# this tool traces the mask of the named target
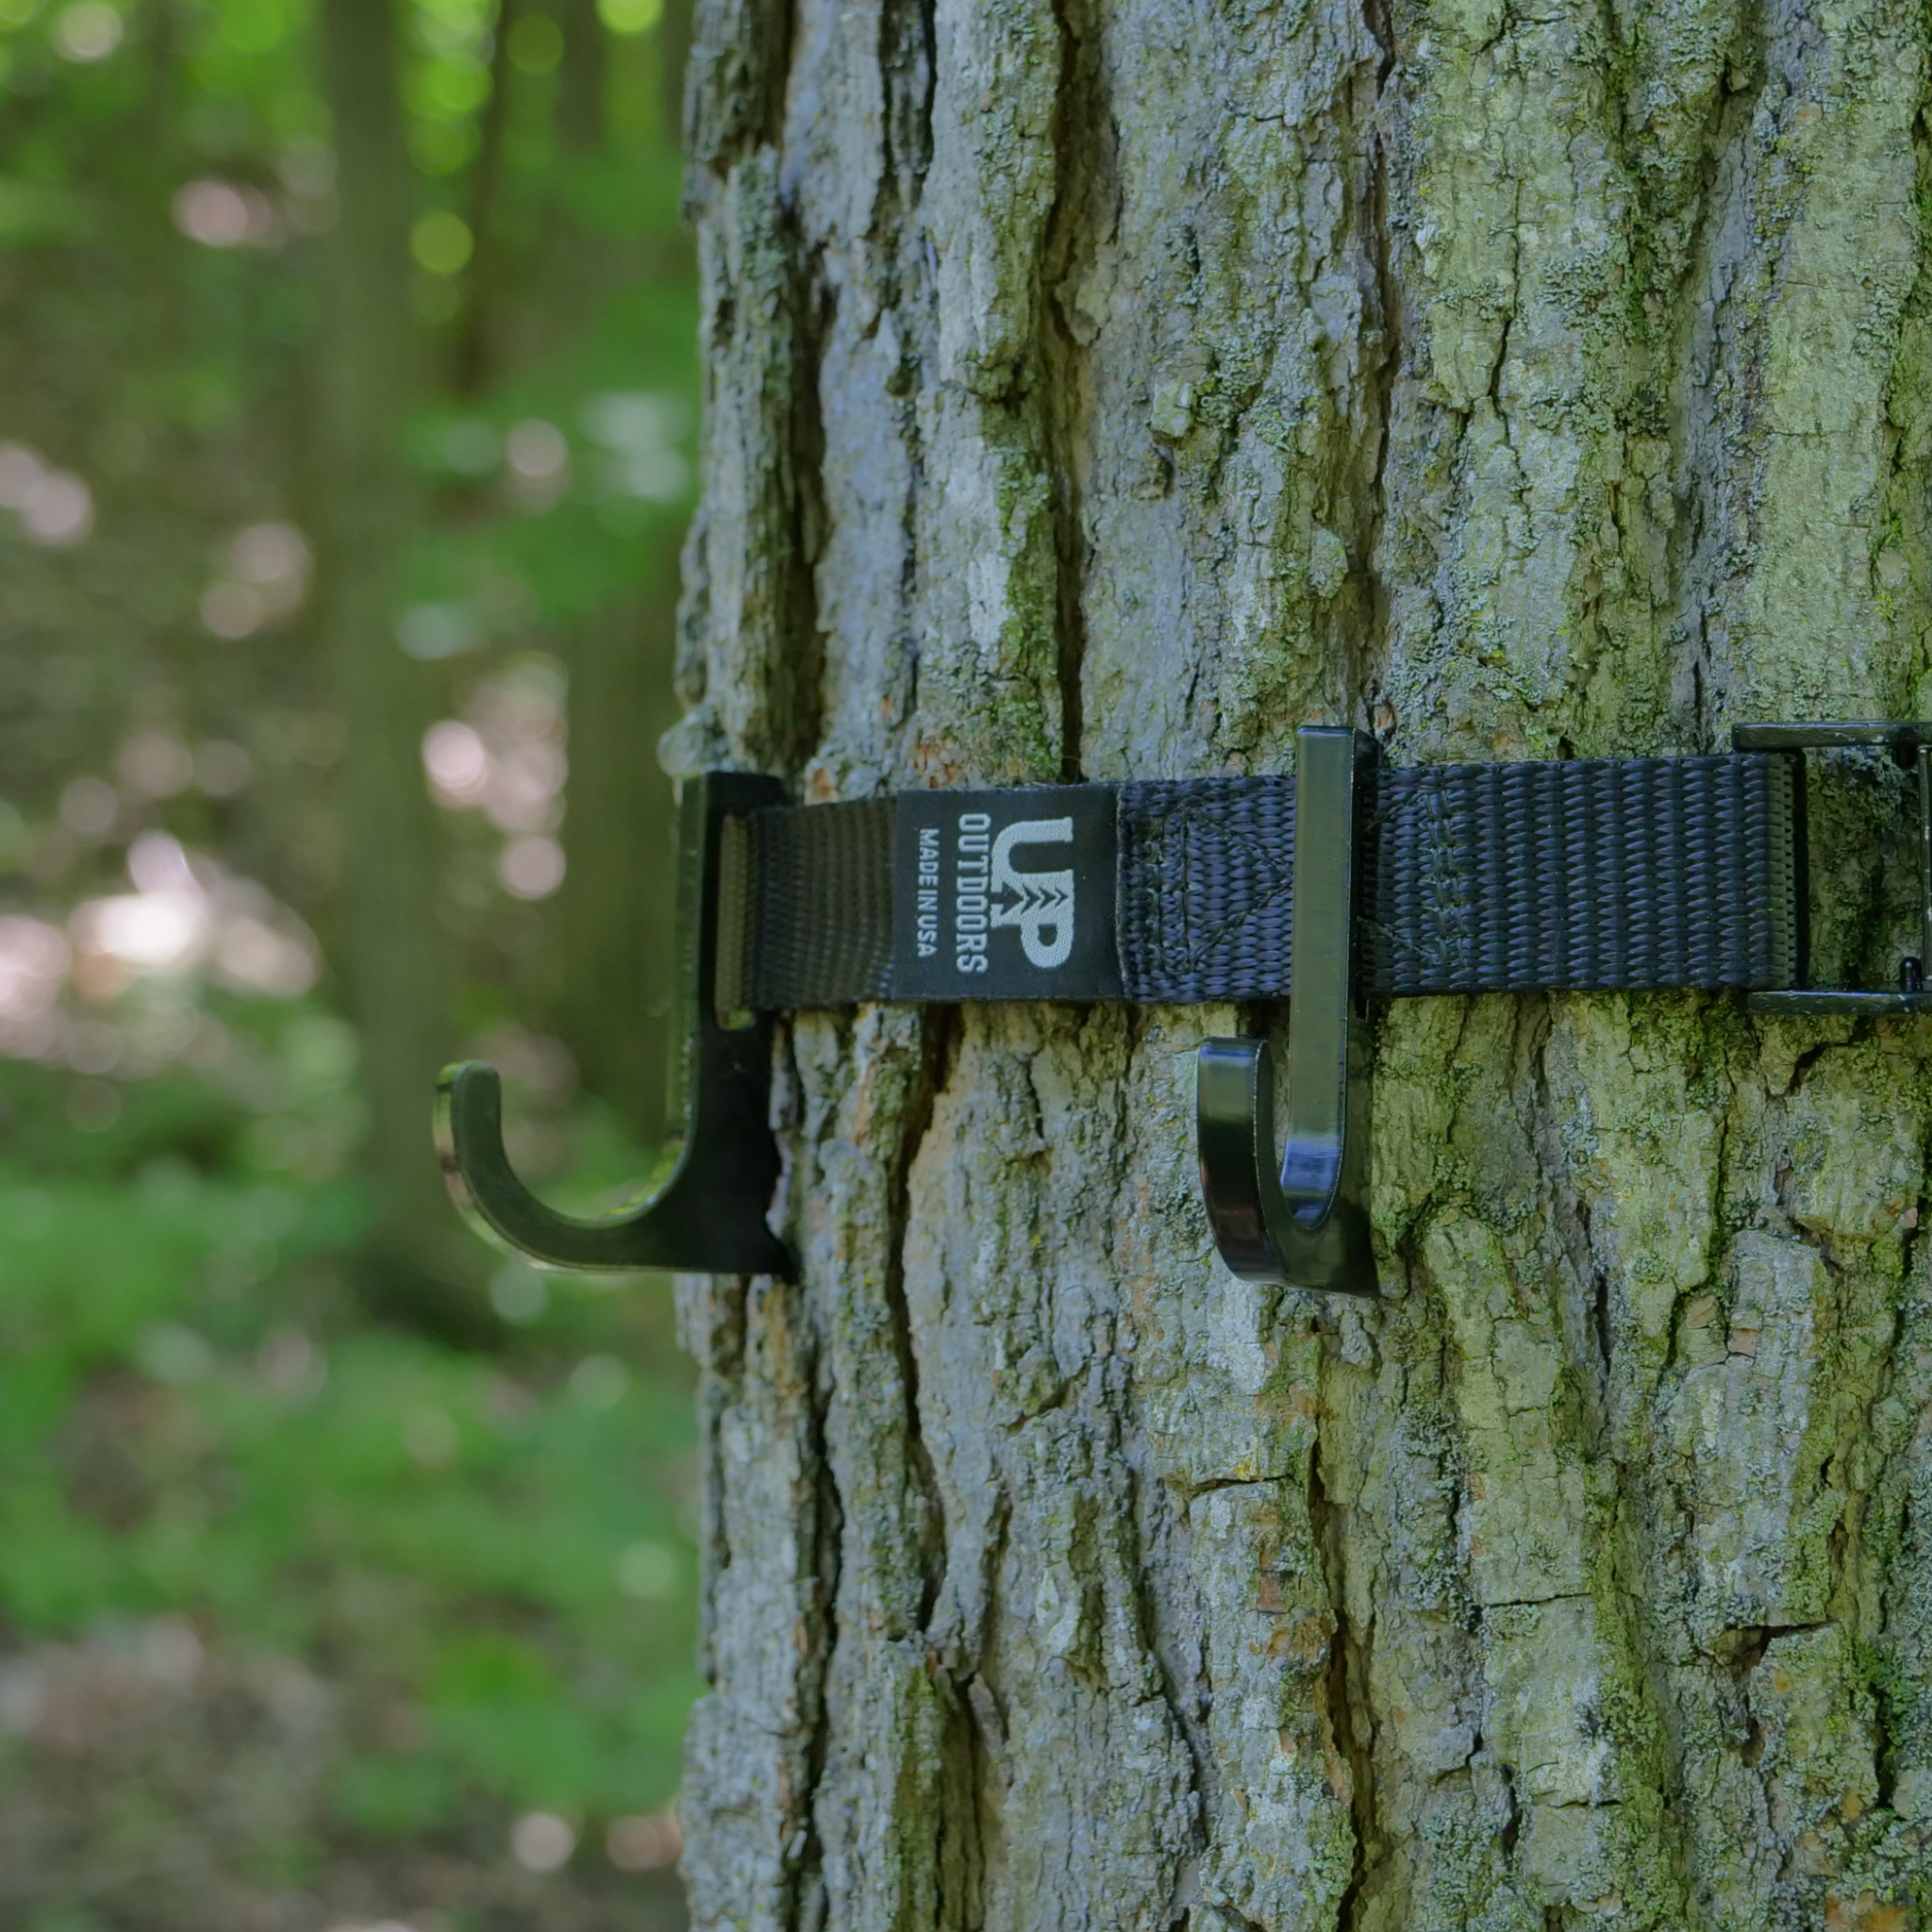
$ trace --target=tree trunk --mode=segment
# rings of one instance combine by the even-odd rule
[[[789,1219],[804,1280],[683,1284],[708,1441],[704,1698],[690,1730],[686,1870],[700,1927],[1680,1928],[1932,1928],[1932,1286],[1915,1233],[1926,1187],[1925,1023],[1750,1019],[1725,999],[1689,993],[1400,1001],[1379,1022],[1372,1194],[1386,1296],[1370,1306],[1240,1286],[1211,1255],[1193,1173],[1191,1048],[1279,1018],[1225,1008],[876,1008],[795,1019],[783,1050]],[[1286,771],[1300,723],[1357,722],[1398,761],[1707,751],[1741,718],[1925,716],[1932,596],[1932,287],[1921,277],[1927,21],[1916,8],[1748,10],[1724,0],[1609,8],[1175,7],[1164,0],[704,0],[687,96],[709,385],[703,502],[688,551],[680,725],[666,761],[782,770],[812,799],[906,786]],[[1824,785],[1822,967],[1887,973],[1877,857],[1882,786]]]
[[[608,604],[574,625],[569,640],[570,815],[564,829],[569,870],[557,915],[565,966],[558,1025],[591,1088],[617,1107],[631,1129],[653,1141],[665,1128],[667,1017],[674,934],[666,911],[675,894],[675,804],[649,750],[665,723],[671,650],[674,557],[665,557],[661,581],[644,595]]]
[[[669,690],[674,645],[675,554],[656,535],[644,541],[658,549],[644,591],[593,608],[573,626],[568,640],[571,782],[564,841],[570,865],[557,912],[568,969],[557,1018],[589,1087],[615,1105],[631,1126],[650,1141],[661,1136],[665,1125],[667,1018],[673,935],[665,911],[675,892],[675,801],[649,751],[675,708]],[[557,127],[563,151],[580,164],[608,153],[607,35],[594,0],[565,0]],[[554,280],[575,291],[577,316],[594,315],[631,264],[613,255],[609,238],[581,225],[559,196],[548,242]],[[690,281],[691,262],[675,234],[651,272]],[[657,31],[669,36],[689,11],[688,0],[674,0]]]
[[[404,423],[418,395],[416,341],[408,305],[410,181],[398,99],[396,28],[390,0],[327,0],[322,10],[324,72],[335,139],[341,212],[324,250],[312,482],[319,541],[317,619],[348,733],[340,782],[341,951],[364,1057],[371,1122],[362,1164],[377,1209],[367,1281],[375,1299],[403,1315],[468,1332],[480,1319],[457,1284],[475,1265],[451,1218],[426,1124],[437,1071],[451,1045],[436,922],[436,829],[420,763],[420,741],[433,713],[431,675],[396,644],[396,568],[415,508],[401,440]]]

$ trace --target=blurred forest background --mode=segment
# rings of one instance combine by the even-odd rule
[[[509,1078],[517,1160],[560,1202],[589,1208],[642,1169],[659,1125],[670,797],[652,751],[670,716],[676,566],[695,445],[692,268],[677,219],[676,98],[687,26],[673,0],[0,0],[0,1928],[28,1932],[448,1932],[681,1925],[673,1804],[691,1675],[693,1470],[689,1386],[661,1284],[591,1289],[502,1262],[461,1228],[435,1174],[428,1126],[435,1068],[458,1051],[484,1052]]]

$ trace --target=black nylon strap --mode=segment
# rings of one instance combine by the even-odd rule
[[[966,792],[920,792],[855,804],[767,809],[752,814],[752,1003],[768,1010],[902,997],[1042,997],[1180,1003],[1278,997],[1291,988],[1294,781],[1272,776]],[[1366,985],[1388,995],[1548,989],[1773,988],[1799,981],[1803,915],[1792,759],[1762,753],[1692,758],[1380,768],[1368,789],[1359,942]],[[1103,961],[1092,946],[1102,906],[1114,941]]]

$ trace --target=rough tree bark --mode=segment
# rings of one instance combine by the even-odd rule
[[[1752,1021],[1726,1000],[1689,994],[1407,1001],[1380,1024],[1373,1198],[1388,1295],[1374,1307],[1240,1287],[1211,1257],[1193,1177],[1190,1051],[1203,1035],[1279,1019],[1224,1009],[870,1008],[796,1019],[780,1052],[790,1224],[804,1281],[683,1284],[708,1442],[706,1696],[690,1730],[686,1868],[699,1926],[886,1928],[1926,1928],[1932,1920],[1932,1285],[1916,1233],[1926,1190],[1925,1024]],[[687,101],[709,385],[703,503],[689,548],[675,770],[721,762],[787,773],[809,800],[904,786],[1287,770],[1302,721],[1370,725],[1398,761],[1707,750],[1734,719],[1932,713],[1932,284],[1925,268],[1927,17],[1897,3],[1564,0],[1533,16],[1491,0],[702,0]],[[1825,966],[1886,971],[1877,774],[1827,785]]]

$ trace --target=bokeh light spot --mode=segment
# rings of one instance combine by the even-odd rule
[[[309,549],[300,531],[287,523],[270,523],[244,527],[228,544],[227,565],[232,575],[242,581],[266,586],[306,579],[310,564]]]
[[[268,245],[281,238],[281,225],[273,205],[258,190],[216,178],[201,178],[185,184],[173,198],[172,212],[175,226],[183,236],[202,245],[221,249]]]
[[[58,15],[52,36],[56,50],[63,58],[79,63],[90,63],[107,58],[121,44],[125,30],[121,15],[103,0],[77,0]]]
[[[500,881],[510,895],[525,901],[538,901],[553,895],[563,883],[567,868],[566,856],[557,841],[542,835],[531,835],[509,841],[499,856],[497,869]]]
[[[513,1260],[499,1269],[491,1278],[489,1291],[492,1307],[501,1319],[514,1325],[526,1325],[540,1320],[547,1309],[548,1289],[543,1274],[525,1263]]]
[[[606,1834],[606,1850],[610,1862],[621,1871],[638,1873],[673,1868],[680,1858],[684,1842],[680,1824],[674,1809],[654,1816],[633,1815],[614,1819]]]
[[[521,72],[534,75],[552,72],[560,61],[564,49],[563,34],[556,21],[546,14],[533,12],[522,15],[510,28],[508,51],[512,64]]]
[[[0,507],[18,512],[26,507],[45,475],[45,466],[36,454],[23,445],[15,443],[0,444]]]
[[[448,719],[432,726],[424,739],[423,755],[425,770],[440,801],[458,808],[478,805],[487,794],[491,772],[491,758],[480,735],[470,724]]]
[[[597,0],[597,12],[606,26],[614,33],[623,36],[638,35],[649,31],[657,25],[663,12],[663,0]]]
[[[616,1357],[606,1353],[586,1357],[573,1371],[569,1386],[572,1396],[587,1407],[600,1412],[614,1407],[622,1399],[628,1386],[629,1373]]]
[[[420,217],[411,230],[411,251],[419,266],[434,275],[452,276],[459,273],[474,254],[474,238],[468,224],[458,215],[450,210],[434,210]]]
[[[487,476],[498,464],[502,452],[501,441],[494,428],[480,418],[467,418],[450,425],[441,438],[441,457],[444,467],[456,475],[468,477]]]
[[[83,541],[92,531],[95,513],[91,493],[81,478],[61,471],[48,471],[36,482],[20,511],[23,528],[31,541],[47,547],[68,547]]]
[[[475,614],[465,603],[451,600],[413,605],[397,619],[397,640],[405,654],[421,660],[431,661],[461,655],[480,641],[480,627]]]
[[[137,733],[125,741],[117,759],[117,769],[125,784],[132,791],[156,799],[175,796],[193,781],[196,768],[194,755],[179,741],[165,731],[150,730]]]
[[[460,1446],[459,1431],[452,1418],[441,1408],[426,1406],[411,1410],[403,1422],[404,1446],[410,1458],[423,1468],[438,1471],[450,1467],[456,1461]]]
[[[231,641],[245,639],[258,630],[267,614],[266,601],[255,586],[221,581],[210,587],[201,599],[200,613],[206,628],[217,637]]]
[[[618,1585],[625,1594],[640,1601],[659,1601],[671,1595],[676,1582],[678,1567],[675,1553],[659,1544],[648,1541],[638,1541],[627,1546],[620,1555],[617,1565]]]
[[[246,787],[253,774],[253,761],[246,750],[240,745],[225,740],[210,740],[195,754],[195,779],[201,791],[209,797],[224,798],[233,796]]]
[[[511,1852],[519,1864],[532,1873],[546,1874],[559,1870],[569,1861],[576,1843],[576,1833],[563,1818],[549,1812],[530,1812],[517,1818],[510,1834]]]
[[[111,832],[119,815],[120,802],[115,790],[98,777],[83,776],[70,782],[61,792],[58,808],[62,823],[79,837],[95,840],[104,839]]]
[[[507,439],[506,451],[509,466],[520,479],[541,484],[562,475],[569,459],[569,445],[560,429],[544,419],[531,418],[516,424]]]

